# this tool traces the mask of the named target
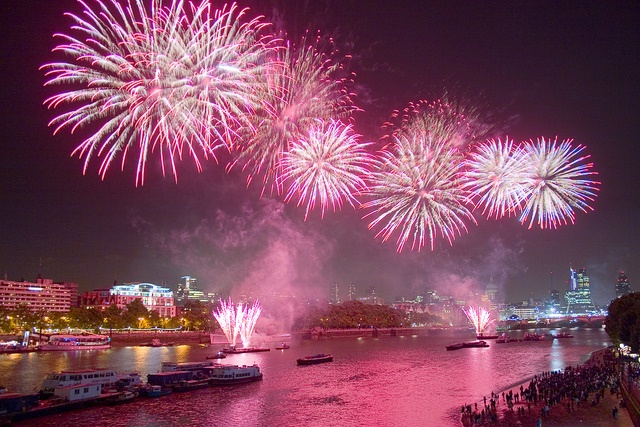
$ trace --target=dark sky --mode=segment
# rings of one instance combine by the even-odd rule
[[[352,53],[358,103],[365,111],[355,116],[356,128],[368,141],[377,137],[376,130],[394,109],[420,99],[435,99],[447,92],[476,107],[504,127],[505,133],[517,141],[557,136],[586,146],[602,183],[592,213],[577,212],[575,224],[552,230],[527,229],[514,219],[488,220],[482,218],[451,245],[440,239],[434,251],[396,253],[394,243],[374,240],[361,211],[346,207],[340,212],[313,216],[304,223],[304,210],[269,197],[259,198],[258,188],[245,189],[244,178],[210,161],[199,174],[188,156],[179,164],[177,185],[171,176],[163,177],[158,167],[149,166],[144,187],[135,187],[134,162],[110,168],[104,181],[97,175],[100,162],[94,161],[83,176],[83,161],[69,155],[81,140],[65,131],[55,136],[46,123],[61,111],[47,111],[42,102],[53,92],[43,86],[45,77],[39,66],[60,58],[51,53],[54,32],[68,32],[70,22],[62,13],[82,10],[74,0],[1,1],[0,112],[0,267],[10,280],[34,280],[40,270],[45,278],[79,283],[81,291],[109,285],[114,281],[148,281],[174,287],[182,275],[193,275],[206,290],[290,291],[304,297],[324,293],[334,281],[343,289],[353,282],[361,292],[372,285],[384,299],[413,295],[429,288],[462,295],[474,286],[483,289],[491,278],[504,289],[509,301],[546,297],[550,288],[566,290],[570,265],[588,268],[596,303],[605,304],[613,297],[613,287],[620,270],[625,270],[635,291],[640,285],[638,228],[640,221],[638,146],[640,83],[640,2],[605,1],[527,2],[323,0],[255,2],[255,11],[273,17],[295,35],[307,29],[333,35],[343,51]]]

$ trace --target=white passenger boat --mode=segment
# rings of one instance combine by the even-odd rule
[[[85,332],[75,334],[56,334],[50,335],[48,341],[39,346],[40,350],[45,351],[63,351],[82,350],[107,349],[111,347],[110,338],[106,336]]]
[[[261,380],[263,376],[258,365],[254,364],[255,365],[218,365],[212,368],[208,368],[206,371],[210,377],[209,381],[209,385],[215,386],[226,385],[230,385],[251,382]]]
[[[113,387],[118,383],[128,386],[142,384],[142,379],[138,373],[121,373],[108,369],[99,369],[95,370],[88,370],[66,371],[48,374],[42,384],[41,393],[45,394],[55,394],[55,390],[77,385],[91,385],[95,384],[100,385],[100,393],[106,388]]]

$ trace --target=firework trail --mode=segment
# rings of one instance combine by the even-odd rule
[[[462,170],[464,155],[457,147],[460,143],[459,126],[450,121],[448,116],[440,116],[430,111],[413,120],[393,136],[394,143],[381,150],[379,158],[374,162],[374,168],[369,177],[366,195],[370,199],[361,207],[372,210],[364,216],[373,218],[369,225],[370,229],[381,227],[376,236],[385,241],[397,232],[397,251],[401,252],[409,239],[412,249],[420,250],[429,238],[432,251],[436,237],[440,235],[452,243],[456,236],[467,230],[463,219],[476,222],[466,205],[470,204],[469,193],[463,186]]]
[[[281,176],[284,168],[282,160],[293,144],[308,136],[310,132],[329,120],[345,117],[357,110],[348,89],[349,76],[344,73],[343,60],[335,59],[337,53],[332,41],[318,36],[313,40],[304,38],[298,46],[288,42],[283,49],[278,50],[278,67],[265,76],[268,80],[267,89],[261,95],[267,108],[257,111],[253,118],[255,123],[251,135],[241,135],[236,162],[242,165],[243,169],[248,172],[248,183],[256,176],[262,175],[263,192],[270,186],[270,192],[283,193]]]
[[[262,309],[256,300],[251,307],[245,306],[243,308],[244,314],[242,324],[240,331],[241,340],[245,348],[251,346],[251,337],[253,333],[255,326]]]
[[[481,307],[477,309],[471,306],[467,309],[463,309],[464,313],[472,324],[473,324],[477,334],[479,335],[483,333],[488,326],[488,325],[494,320],[490,319],[490,312]]]
[[[234,307],[231,298],[226,302],[221,300],[219,309],[213,313],[230,345],[235,346],[239,334],[244,347],[249,347],[251,338],[257,321],[260,315],[262,310],[257,301],[250,307],[239,303]]]
[[[482,214],[489,218],[493,216],[497,218],[519,214],[522,210],[522,203],[527,191],[526,169],[527,171],[526,158],[521,150],[513,145],[513,141],[507,138],[503,143],[500,139],[496,140],[492,139],[474,146],[472,150],[467,156],[464,173],[466,181],[464,187],[469,188],[476,199],[476,208],[482,206]]]
[[[571,147],[572,140],[565,140],[558,145],[557,138],[553,141],[542,138],[535,143],[531,141],[524,143],[523,152],[527,166],[527,190],[525,206],[519,220],[523,224],[529,220],[528,228],[531,228],[536,220],[540,228],[556,228],[563,224],[574,223],[575,214],[574,208],[582,211],[593,210],[587,202],[594,201],[597,194],[599,182],[587,178],[598,173],[592,171],[593,163],[584,163],[590,156],[579,156],[585,146]]]
[[[328,124],[309,131],[306,137],[294,142],[288,152],[284,154],[282,180],[290,183],[285,199],[288,203],[295,196],[298,200],[297,205],[306,204],[305,220],[311,210],[319,203],[322,217],[329,206],[335,211],[342,208],[344,200],[353,207],[360,204],[354,196],[364,191],[366,185],[362,177],[367,173],[372,163],[372,157],[364,151],[366,145],[357,143],[358,135],[354,134],[350,125],[345,125],[337,121],[332,121]]]
[[[73,133],[82,129],[91,134],[72,152],[84,158],[84,173],[92,157],[103,156],[99,171],[103,179],[112,162],[122,153],[122,168],[129,151],[138,151],[136,185],[144,183],[144,171],[150,154],[157,149],[161,160],[163,175],[167,163],[177,180],[176,161],[182,159],[183,149],[193,156],[197,169],[201,168],[199,154],[206,160],[218,146],[229,145],[239,126],[250,124],[248,117],[263,104],[259,94],[264,91],[264,75],[272,63],[265,58],[275,47],[275,42],[265,31],[266,25],[258,18],[246,20],[247,9],[240,10],[235,4],[213,11],[208,0],[202,0],[199,5],[172,0],[170,6],[162,7],[163,0],[152,0],[150,10],[146,9],[142,0],[113,1],[94,1],[95,9],[89,7],[90,2],[79,2],[85,7],[82,15],[66,14],[75,22],[71,28],[73,35],[55,34],[64,41],[53,50],[65,54],[65,61],[43,65],[48,80],[45,85],[62,85],[70,89],[51,97],[44,102],[51,109],[67,104],[75,108],[59,115],[50,122],[56,133],[65,127]]]

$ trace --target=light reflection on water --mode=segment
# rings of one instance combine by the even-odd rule
[[[445,345],[474,338],[468,335],[436,334],[425,336],[367,338],[346,338],[292,342],[291,349],[228,356],[223,363],[246,364],[258,363],[264,374],[264,381],[227,388],[212,388],[155,399],[141,399],[131,404],[114,407],[100,407],[28,421],[20,425],[61,427],[82,425],[105,426],[329,426],[439,426],[456,425],[460,405],[480,400],[494,391],[501,391],[539,373],[585,362],[590,352],[610,345],[605,330],[571,330],[576,338],[549,341],[500,344],[491,343],[491,347],[445,351]],[[68,353],[51,352],[0,356],[0,383],[13,391],[27,393],[39,388],[45,375],[50,372],[82,368],[101,367],[140,372],[143,376],[158,371],[162,361],[198,361],[217,351],[219,347],[183,346],[170,347],[115,347],[109,350]],[[296,358],[321,352],[334,354],[334,363],[300,367],[296,366]]]

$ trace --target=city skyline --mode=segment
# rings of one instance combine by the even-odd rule
[[[198,174],[186,158],[177,165],[181,170],[176,184],[172,176],[163,177],[157,164],[150,161],[144,186],[135,186],[135,162],[129,161],[122,172],[117,166],[101,181],[95,164],[83,175],[83,161],[70,155],[81,137],[63,132],[55,136],[47,123],[55,116],[42,105],[51,92],[39,67],[58,58],[51,50],[56,44],[52,34],[66,31],[71,23],[62,13],[81,10],[77,1],[61,0],[54,4],[31,1],[1,6],[7,24],[3,26],[2,73],[3,152],[1,174],[2,229],[0,267],[10,280],[34,280],[38,273],[58,281],[77,282],[83,290],[119,282],[145,281],[173,286],[186,273],[226,290],[245,287],[258,290],[291,289],[311,295],[324,294],[328,283],[372,285],[387,300],[432,287],[443,293],[462,294],[472,286],[484,287],[491,277],[512,301],[548,295],[549,289],[565,290],[570,266],[588,269],[594,300],[603,306],[614,297],[618,273],[624,269],[633,290],[640,274],[637,264],[640,245],[632,232],[639,222],[639,195],[631,190],[640,177],[635,164],[639,149],[635,140],[639,88],[632,72],[637,68],[638,44],[633,42],[638,26],[638,5],[589,3],[585,4],[438,3],[383,2],[373,11],[362,1],[300,3],[291,1],[245,2],[255,12],[273,16],[272,5],[290,32],[300,33],[307,29],[333,35],[339,47],[352,55],[358,105],[365,111],[354,116],[355,128],[368,142],[393,111],[421,99],[433,100],[449,92],[494,118],[515,141],[556,137],[585,145],[602,184],[592,212],[577,212],[575,223],[552,230],[528,229],[512,217],[489,221],[476,214],[477,223],[452,243],[440,238],[433,251],[397,253],[394,241],[380,242],[362,219],[363,212],[345,205],[339,213],[313,214],[304,222],[305,209],[266,193],[261,199],[259,186],[246,186],[246,176],[209,161]]]

